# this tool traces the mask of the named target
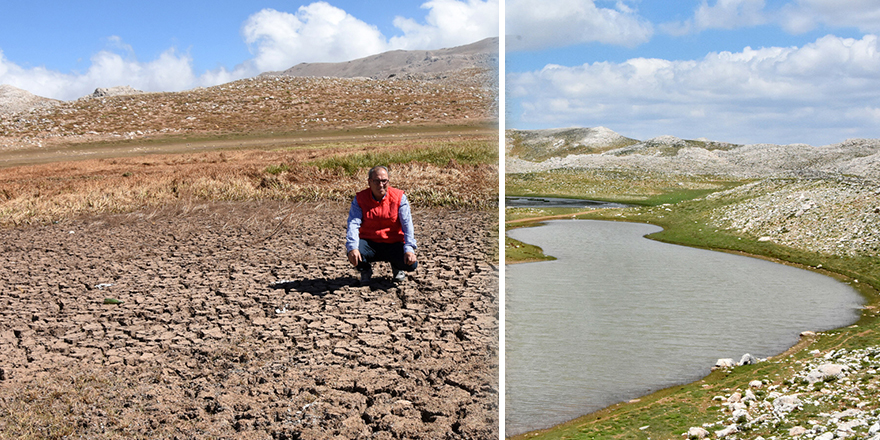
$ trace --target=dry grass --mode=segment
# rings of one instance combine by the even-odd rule
[[[329,78],[259,77],[241,80],[217,86],[172,93],[150,93],[87,99],[65,102],[53,107],[14,114],[0,114],[0,152],[97,142],[177,136],[316,131],[376,127],[478,123],[494,120],[497,114],[496,91],[485,83],[485,71],[476,69],[451,72],[443,82]]]
[[[0,400],[0,438],[33,439],[61,439],[86,432],[91,435],[106,438],[122,438],[111,433],[121,425],[133,422],[113,408],[119,408],[115,403],[119,396],[131,394],[121,389],[112,376],[101,377],[91,374],[79,374],[77,375],[59,375],[38,379],[28,386],[16,386]],[[130,385],[121,386],[130,390]]]
[[[174,392],[165,384],[167,376],[175,373],[163,369],[141,370],[130,376],[121,376],[101,367],[87,368],[73,366],[65,372],[47,375],[28,382],[16,383],[6,387],[4,395],[0,399],[0,440],[13,439],[21,440],[87,438],[116,439],[149,438],[194,438],[198,436],[221,439],[219,422],[204,415],[200,399],[194,398],[192,392]],[[242,433],[241,438],[259,438],[258,433]],[[176,413],[168,406],[169,402],[184,410]]]
[[[305,162],[353,154],[392,152],[403,158],[424,148],[424,144],[410,141],[395,142],[348,144],[332,144],[288,151],[232,151],[78,161],[0,169],[0,227],[55,222],[75,215],[126,212],[175,204],[188,204],[212,201],[243,201],[266,200],[293,201],[349,201],[354,193],[366,186],[366,168],[351,174],[342,168],[328,169],[304,164]],[[454,161],[442,166],[415,161],[390,166],[393,185],[405,190],[413,205],[484,209],[497,206],[498,182],[496,163],[460,164]],[[434,139],[427,143],[468,143],[477,147],[498,149],[492,137],[457,138],[444,140]]]

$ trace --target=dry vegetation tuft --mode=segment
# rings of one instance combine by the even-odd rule
[[[140,438],[173,438],[177,436],[217,438],[222,429],[199,417],[204,409],[191,391],[174,393],[164,386],[171,372],[163,369],[149,371],[144,368],[131,376],[120,375],[101,367],[82,368],[73,366],[69,371],[43,376],[27,383],[16,383],[8,386],[6,395],[0,398],[0,439],[51,439],[88,438],[117,439]],[[168,400],[180,404],[186,411],[175,415],[165,404]],[[259,434],[252,433],[251,438],[259,438]],[[249,438],[243,432],[240,438]]]
[[[498,183],[497,166],[491,162],[463,164],[453,160],[441,165],[420,161],[406,161],[410,155],[446,145],[469,145],[469,149],[498,150],[494,140],[481,137],[457,139],[435,139],[422,144],[410,142],[393,143],[331,144],[305,150],[273,151],[232,151],[90,160],[0,169],[0,227],[54,222],[72,216],[87,214],[116,213],[175,204],[183,205],[213,201],[347,201],[366,184],[366,166],[353,173],[341,167],[323,168],[310,163],[323,159],[369,153],[376,157],[394,153],[400,163],[390,165],[393,185],[405,190],[414,205],[423,206],[486,209],[497,205]]]

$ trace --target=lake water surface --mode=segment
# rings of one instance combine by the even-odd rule
[[[778,354],[795,344],[803,330],[822,331],[855,323],[863,299],[848,285],[815,273],[754,258],[661,243],[642,237],[662,228],[646,224],[580,220],[559,220],[540,227],[510,230],[507,236],[538,246],[559,260],[506,266],[505,425],[506,436],[552,426],[625,400],[632,399],[665,387],[697,380],[707,374],[718,358],[740,359],[745,352],[761,358]]]

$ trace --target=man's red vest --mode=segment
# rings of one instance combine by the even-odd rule
[[[404,235],[398,215],[401,200],[404,191],[388,186],[386,196],[380,201],[374,200],[370,188],[366,189],[357,193],[356,200],[363,213],[362,222],[359,231],[359,238],[384,243],[404,242]]]

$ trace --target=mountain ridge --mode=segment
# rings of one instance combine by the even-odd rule
[[[325,77],[386,79],[402,76],[410,78],[419,77],[435,77],[446,72],[474,68],[497,70],[498,62],[499,40],[496,36],[465,45],[435,50],[394,50],[349,61],[332,63],[301,63],[282,71],[264,72],[261,76]]]
[[[463,77],[473,77],[470,85],[483,84],[485,88],[497,88],[498,38],[493,37],[465,45],[435,50],[394,50],[350,61],[334,63],[301,63],[283,71],[261,73],[251,78],[261,78],[282,76],[295,77],[309,77],[391,79],[405,79],[419,81],[447,82],[452,81],[461,82]],[[27,112],[35,109],[51,107],[66,101],[43,97],[7,84],[1,84],[0,89],[0,115]],[[186,93],[203,87],[177,92],[144,92],[125,85],[99,87],[91,94],[78,98],[77,100],[154,93]],[[232,81],[218,86],[236,83]],[[469,72],[465,76],[460,72]]]
[[[563,129],[527,130],[509,130],[505,133],[507,148],[506,171],[512,173],[532,172],[566,168],[606,168],[610,166],[630,168],[646,168],[672,173],[724,175],[743,178],[783,177],[788,176],[813,176],[827,174],[849,175],[880,180],[880,139],[849,139],[839,143],[822,146],[803,144],[776,145],[767,143],[741,144],[712,141],[704,138],[688,140],[666,135],[642,141],[624,137],[604,127],[598,127],[603,136],[596,136],[597,128],[574,128]],[[582,142],[583,138],[590,138],[591,142]]]

